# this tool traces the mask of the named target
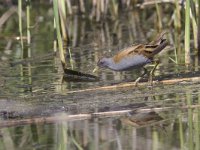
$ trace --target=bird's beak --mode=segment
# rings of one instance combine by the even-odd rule
[[[95,73],[98,69],[100,67],[96,66],[93,70],[92,72]]]

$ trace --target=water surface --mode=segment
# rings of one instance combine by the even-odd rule
[[[51,13],[52,8],[39,6],[37,10],[34,6],[32,10],[36,15],[32,17],[37,21],[36,26],[31,29],[31,45],[27,45],[24,39],[25,48],[23,52],[20,43],[15,37],[18,36],[18,32],[14,30],[17,24],[11,22],[16,20],[16,16],[12,17],[6,26],[9,30],[4,29],[1,36],[0,49],[1,58],[0,63],[0,114],[1,118],[0,127],[0,149],[120,149],[199,149],[199,120],[200,84],[197,82],[182,82],[170,85],[156,84],[151,88],[146,86],[119,88],[113,88],[105,90],[97,89],[100,87],[128,83],[135,80],[143,72],[140,69],[126,72],[116,72],[105,69],[100,69],[96,74],[92,73],[99,59],[103,56],[111,56],[124,47],[137,43],[146,43],[154,38],[158,33],[155,22],[156,16],[148,17],[148,10],[127,11],[121,14],[118,19],[109,19],[104,22],[94,23],[87,18],[82,18],[79,16],[74,16],[69,19],[69,34],[70,38],[69,45],[72,53],[73,65],[74,70],[97,76],[100,80],[96,81],[90,79],[74,78],[69,78],[69,76],[64,76],[58,55],[54,55],[53,44],[53,17]],[[179,65],[175,64],[170,58],[175,60],[174,45],[174,37],[173,30],[163,26],[164,30],[170,31],[167,37],[171,44],[162,52],[159,54],[160,64],[156,71],[154,80],[163,80],[180,78],[185,77],[199,77],[198,59],[194,54],[192,63],[188,68],[183,64],[184,56],[180,54],[178,60]],[[90,114],[98,112],[117,112],[124,110],[133,110],[130,112],[120,114],[93,116],[88,119],[81,118],[77,119],[64,119],[56,120],[57,117],[69,115]],[[34,123],[34,118],[53,117],[53,121],[45,123],[45,121]],[[6,121],[13,121],[19,120],[20,123],[3,125]],[[66,58],[69,63],[70,59],[67,51]],[[170,19],[167,14],[162,20]],[[31,57],[27,58],[29,50],[31,53]],[[28,123],[20,122],[26,118]],[[72,69],[72,66],[68,63],[68,69]],[[178,43],[181,48],[184,43]],[[81,91],[79,90],[94,89],[87,91]],[[150,70],[153,66],[146,66]],[[148,81],[146,76],[143,81]],[[189,106],[194,107],[189,110]],[[24,58],[21,57],[24,52]],[[166,6],[165,10],[169,8]]]

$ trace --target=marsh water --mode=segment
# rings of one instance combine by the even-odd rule
[[[17,40],[19,35],[18,28],[17,14],[15,14],[1,27],[0,44],[0,115],[1,119],[0,124],[0,149],[49,149],[89,149],[94,150],[101,149],[108,150],[112,149],[127,150],[131,149],[135,150],[162,149],[200,149],[200,111],[198,107],[200,102],[200,85],[198,81],[183,82],[179,82],[175,84],[155,84],[153,87],[145,86],[117,88],[102,89],[98,87],[112,86],[126,83],[130,83],[143,73],[141,69],[123,72],[116,72],[106,69],[100,69],[95,73],[92,72],[101,56],[111,56],[123,48],[136,43],[147,43],[153,39],[158,32],[156,21],[156,15],[150,15],[149,12],[153,12],[155,8],[145,9],[128,10],[121,12],[118,18],[108,18],[101,22],[90,21],[89,18],[79,15],[70,16],[68,20],[69,24],[68,29],[70,39],[68,50],[66,47],[66,58],[69,69],[96,76],[97,78],[65,74],[62,71],[59,55],[54,53],[54,39],[53,16],[51,6],[39,6],[33,5],[31,10],[33,14],[32,18],[31,39],[31,44],[27,46],[26,37],[26,29],[24,26],[24,48],[22,51],[20,40]],[[193,78],[199,76],[198,58],[195,54],[195,50],[191,55],[192,61],[189,67],[184,65],[184,55],[183,42],[177,42],[182,40],[182,32],[178,34],[173,28],[167,28],[166,24],[170,18],[170,13],[163,16],[163,29],[168,31],[167,37],[170,42],[169,46],[162,52],[158,56],[160,64],[155,73],[154,81],[158,81],[183,78]],[[64,119],[68,116],[77,116],[81,114],[93,114],[92,117],[69,119]],[[55,118],[50,121],[46,121],[34,122],[34,118],[48,118],[50,117]],[[113,112],[113,115],[94,115],[94,113]],[[176,63],[172,60],[176,60],[175,48],[179,56]],[[141,82],[145,82],[148,80],[146,76]],[[128,111],[122,114],[116,113],[120,111]],[[169,6],[166,6],[165,11],[170,10]],[[146,68],[151,69],[151,64]],[[71,58],[69,54],[69,48],[71,52]],[[13,120],[18,123],[11,123]]]

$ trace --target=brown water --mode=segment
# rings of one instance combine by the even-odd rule
[[[92,89],[102,86],[116,85],[119,83],[124,83],[134,81],[142,72],[142,70],[135,70],[121,73],[105,69],[101,69],[95,74],[92,73],[99,58],[103,56],[111,56],[122,48],[132,44],[150,41],[157,34],[155,20],[156,16],[148,17],[148,10],[129,11],[122,14],[115,20],[109,19],[103,23],[95,23],[85,19],[75,16],[69,19],[70,46],[72,54],[73,64],[74,70],[98,76],[100,80],[95,82],[91,79],[69,78],[69,75],[63,79],[59,58],[53,55],[53,18],[50,8],[44,8],[40,6],[37,11],[34,6],[32,10],[35,14],[32,19],[37,21],[36,25],[31,31],[31,44],[29,48],[24,40],[25,47],[24,54],[31,50],[31,59],[21,59],[22,52],[20,42],[13,38],[19,34],[15,29],[17,25],[14,21],[18,18],[14,15],[3,28],[1,37],[0,46],[1,61],[0,64],[0,113],[1,117],[0,126],[0,149],[113,149],[192,149],[199,149],[199,136],[200,125],[199,121],[200,113],[198,107],[200,100],[199,82],[181,82],[174,85],[155,85],[151,88],[144,86],[104,90],[80,91],[78,90]],[[177,65],[170,60],[169,57],[175,59],[174,48],[170,46],[158,56],[161,62],[155,74],[155,80],[162,80],[186,77],[199,76],[198,67],[198,58],[193,55],[193,61],[189,69],[183,65],[184,57],[180,55],[177,62],[182,65]],[[67,120],[63,118],[58,121],[55,118],[65,115],[70,115],[87,114],[99,112],[116,112],[122,110],[135,110],[135,111],[116,115],[93,117],[89,119],[82,118]],[[53,116],[54,120],[50,123],[20,123],[7,126],[3,125],[6,121],[35,118],[36,117],[49,117]],[[164,25],[164,29],[169,31],[168,38],[172,46],[174,39],[173,29],[167,29]],[[164,24],[169,17],[167,14],[163,19]],[[185,108],[190,105],[197,107],[192,109]],[[44,16],[44,10],[50,13]],[[177,43],[182,49],[183,43]],[[66,55],[67,60],[69,63],[69,56]],[[155,108],[149,112],[145,110]],[[68,68],[73,68],[69,64]],[[153,68],[148,65],[148,69]],[[162,111],[160,108],[166,108]]]

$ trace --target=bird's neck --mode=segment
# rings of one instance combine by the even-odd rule
[[[107,67],[113,70],[118,70],[118,65],[114,62],[113,58],[107,58],[106,62],[107,60]]]

